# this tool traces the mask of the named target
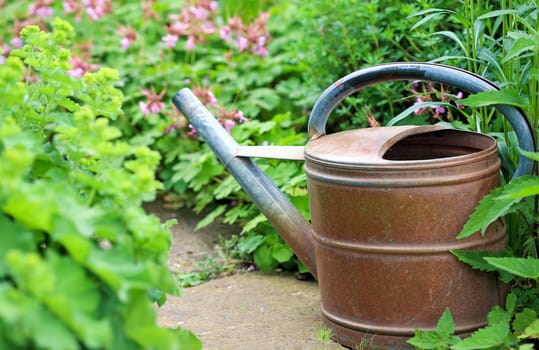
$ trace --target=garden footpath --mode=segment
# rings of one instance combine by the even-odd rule
[[[317,283],[313,281],[301,281],[296,279],[293,274],[281,272],[265,273],[255,271],[240,273],[210,281],[194,287],[184,289],[181,297],[169,297],[167,302],[159,311],[159,325],[172,328],[180,326],[190,330],[203,342],[203,349],[211,350],[244,349],[270,350],[277,349],[319,350],[345,349],[333,341],[325,342],[319,339],[322,327],[320,312],[320,296]],[[164,209],[159,201],[147,206],[147,211],[158,216],[163,220],[175,219],[179,222],[172,227],[173,245],[169,260],[171,269],[176,272],[185,272],[194,270],[197,261],[203,261],[210,255],[214,255],[219,239],[237,232],[237,228],[222,224],[215,224],[195,232],[194,229],[200,218],[188,210],[174,210]]]

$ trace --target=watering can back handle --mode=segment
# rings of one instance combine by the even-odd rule
[[[458,68],[438,64],[415,62],[410,63],[398,62],[377,65],[356,71],[340,79],[327,88],[317,100],[310,115],[308,129],[310,140],[326,135],[325,127],[330,114],[337,105],[346,97],[368,86],[381,82],[401,80],[420,80],[440,83],[453,86],[459,89],[472,93],[495,90],[500,90],[495,84],[480,76]],[[527,151],[534,152],[536,147],[533,129],[524,113],[519,109],[509,105],[500,104],[495,107],[503,114],[513,127],[518,138],[519,147]],[[513,178],[532,173],[534,164],[533,160],[520,155],[519,163]]]

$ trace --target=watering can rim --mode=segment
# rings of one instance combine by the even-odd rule
[[[305,148],[305,159],[310,162],[330,167],[351,169],[378,166],[396,169],[446,167],[484,157],[497,152],[497,143],[493,137],[480,133],[437,125],[401,126],[380,127],[348,130],[322,136],[308,142]],[[438,133],[447,132],[443,137],[448,139],[453,134],[467,134],[485,141],[471,152],[463,154],[433,157],[423,159],[419,158],[415,159],[397,160],[385,157],[387,152],[398,143],[410,137]],[[335,146],[339,141],[334,139],[344,140],[344,149]],[[361,147],[361,151],[356,150]]]

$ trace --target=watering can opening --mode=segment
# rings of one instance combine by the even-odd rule
[[[483,151],[491,148],[497,143],[494,139],[486,135],[451,129],[445,129],[419,134],[411,135],[404,138],[392,145],[383,155],[383,159],[393,161],[424,161],[455,157],[459,157]]]
[[[423,126],[404,126],[382,127],[349,130],[323,136],[310,141],[305,148],[305,159],[309,162],[330,168],[367,169],[373,166],[389,167],[426,166],[445,162],[464,161],[468,158],[480,156],[484,153],[491,153],[497,150],[496,142],[492,137],[477,133],[447,128],[434,125],[427,125]]]

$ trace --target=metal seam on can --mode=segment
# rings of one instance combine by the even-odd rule
[[[352,329],[367,333],[378,335],[403,336],[408,336],[412,337],[415,333],[416,328],[410,327],[402,327],[378,326],[371,323],[367,324],[356,322],[351,322],[338,316],[330,314],[324,307],[322,303],[321,308],[322,316],[331,322],[346,328]],[[455,334],[469,333],[487,325],[487,321],[470,324],[460,325],[455,326]],[[433,324],[432,331],[435,327]]]
[[[319,243],[324,246],[351,251],[390,255],[407,254],[423,255],[446,254],[451,250],[469,249],[475,247],[496,243],[505,239],[505,232],[503,231],[499,232],[488,239],[479,242],[477,241],[466,242],[458,244],[450,244],[431,246],[424,246],[416,245],[392,247],[387,245],[361,244],[348,241],[327,238],[322,236],[315,231],[313,231],[313,238]]]

